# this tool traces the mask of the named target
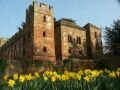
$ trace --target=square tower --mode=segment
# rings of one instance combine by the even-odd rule
[[[29,6],[29,10],[26,10],[26,21],[29,25],[30,27],[31,25],[33,36],[33,59],[36,60],[49,60],[54,62],[56,59],[55,54],[54,33],[54,21],[53,8],[54,7],[50,6],[45,5],[47,4],[41,3],[39,6],[35,0],[33,3],[33,5]]]
[[[90,58],[95,58],[101,56],[102,52],[102,46],[101,33],[101,29],[94,25],[90,23],[86,24],[84,27],[86,30],[86,36],[87,50],[87,56]]]

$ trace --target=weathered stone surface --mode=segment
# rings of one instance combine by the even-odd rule
[[[96,26],[89,23],[83,27],[86,29],[86,36],[87,40],[86,38],[87,46],[87,51],[88,57],[92,58],[93,57],[99,57],[102,53],[102,43],[101,36],[101,32],[100,28],[99,28]]]
[[[70,57],[78,57],[95,56],[99,54],[99,49],[97,48],[96,50],[96,47],[97,41],[101,39],[101,32],[98,27],[95,26],[91,24],[88,24],[83,28],[77,25],[76,23],[65,20],[61,20],[57,22],[54,22],[54,18],[53,7],[51,6],[46,6],[48,5],[41,3],[43,4],[38,5],[37,2],[34,1],[32,5],[30,5],[28,9],[26,11],[26,19],[25,23],[22,24],[22,28],[19,28],[19,31],[8,40],[2,47],[0,53],[2,58],[9,60],[22,60],[20,61],[29,60],[49,60],[53,62],[56,62],[56,60],[61,60],[66,59]],[[55,23],[55,27],[54,25]]]

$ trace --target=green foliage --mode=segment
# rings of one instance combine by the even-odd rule
[[[105,62],[101,60],[99,61],[98,62],[94,67],[94,69],[100,70],[103,69],[109,69],[111,68],[107,66],[109,65],[105,64]]]
[[[55,67],[53,66],[55,66],[51,61],[39,60],[34,60],[33,63],[36,68],[44,66],[48,67],[47,66]]]
[[[71,71],[72,71],[73,63],[74,65],[73,60],[69,59],[65,59],[63,62],[64,66],[64,70]]]
[[[68,18],[63,18],[60,20],[63,20],[71,22],[76,24],[76,21],[72,19]]]
[[[120,0],[116,0],[119,2],[120,4]]]
[[[4,73],[7,65],[7,61],[6,60],[0,59],[0,76]]]
[[[37,68],[41,66],[43,66],[41,65],[45,62],[42,60],[34,60],[33,62],[35,67]]]
[[[112,26],[113,27],[107,27],[105,28],[106,32],[105,30],[105,36],[106,44],[109,48],[109,51],[114,55],[120,55],[120,20],[119,19],[115,21],[114,22]]]
[[[33,60],[33,67],[31,68],[34,68],[34,71],[39,71],[37,72],[42,73],[46,71],[46,70],[50,70],[54,71],[55,69],[55,64],[53,62],[44,60]]]

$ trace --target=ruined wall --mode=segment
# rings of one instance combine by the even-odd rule
[[[62,46],[61,41],[61,25],[57,25],[59,26],[55,26],[55,31],[54,29],[55,35],[55,50],[56,58],[57,62],[58,60],[62,60],[62,51],[61,53],[62,49],[61,44]]]
[[[87,44],[87,53],[89,58],[98,57],[102,54],[102,45],[101,34],[101,30],[97,27],[96,26],[89,23],[83,28],[86,28],[86,32]]]
[[[56,60],[55,53],[55,47],[54,32],[54,20],[53,7],[51,6],[47,6],[47,5],[42,3],[39,5],[36,3],[34,3],[34,18],[33,25],[34,27],[33,32],[34,30],[33,35],[34,33],[33,37],[34,39],[33,43],[34,45],[34,49],[33,54],[34,52],[33,58],[36,59],[47,60],[54,61]]]
[[[78,56],[77,57],[85,56],[86,54],[86,49],[85,45],[86,41],[86,35],[84,30],[82,29],[84,28],[75,28],[78,26],[73,27],[65,25],[65,23],[69,23],[67,24],[70,25],[69,22],[64,21],[60,21],[60,23],[57,27],[56,29],[55,27],[56,34],[55,32],[56,36],[55,38],[57,42],[56,43],[56,52],[59,53],[61,52],[61,58],[62,60],[70,58],[73,54],[74,55],[74,51],[72,54],[72,50],[75,49],[76,49],[75,53],[78,55],[74,56],[73,57],[74,57]],[[78,36],[80,39],[80,40],[78,43],[77,40]],[[60,54],[57,54],[57,57],[60,57]],[[75,41],[75,45],[74,47],[74,43]],[[58,49],[59,47],[60,49],[60,50]],[[58,28],[59,26],[59,30]],[[70,40],[71,38],[71,42]]]
[[[69,57],[70,55],[70,58],[72,53],[73,55],[72,51],[72,47],[73,49],[78,47],[79,50],[77,54],[77,50],[74,52],[79,56],[77,57],[84,55],[85,55],[85,50],[84,43],[86,39],[85,35],[85,31],[79,29],[63,26],[61,26],[61,38],[62,42],[61,40],[62,48],[62,59],[65,59]],[[76,47],[76,45],[75,46],[73,42],[72,43],[68,41],[68,36],[69,34],[72,38],[72,40],[75,41],[75,43],[78,45]],[[77,37],[80,37],[80,43],[79,44],[77,43],[76,42],[77,40]]]

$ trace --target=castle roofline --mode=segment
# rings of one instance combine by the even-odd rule
[[[101,30],[100,28],[95,25],[91,23],[87,23],[83,28],[91,27]]]
[[[67,19],[61,19],[55,22],[55,27],[60,26],[58,25],[62,25],[74,28],[78,29],[85,30],[85,29],[76,24],[74,21]]]
[[[47,4],[43,2],[39,3],[35,0],[32,2],[34,3],[30,5],[28,9],[32,6],[37,5],[35,6],[42,7],[46,7],[50,10],[54,8],[52,5],[47,5]]]

